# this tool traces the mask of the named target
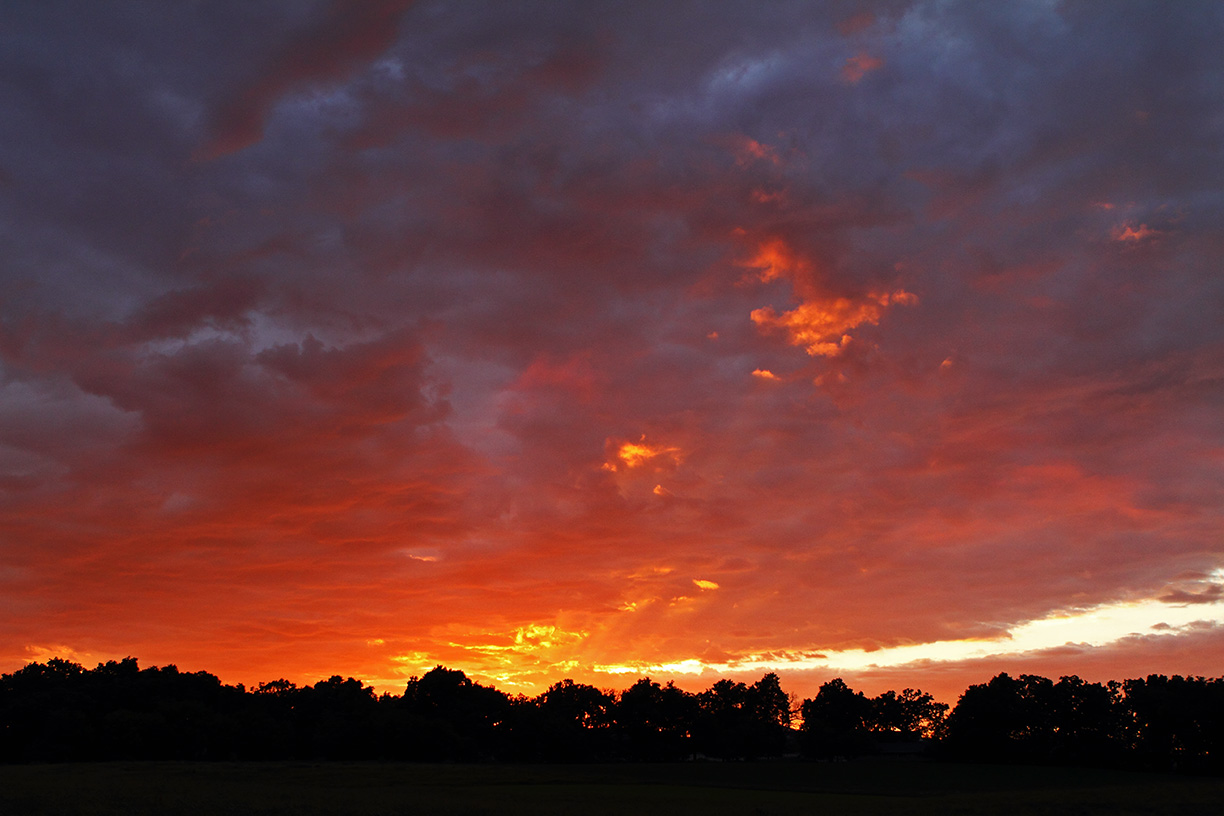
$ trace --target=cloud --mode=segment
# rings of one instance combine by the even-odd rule
[[[272,108],[283,96],[305,86],[338,82],[345,79],[385,51],[395,41],[399,18],[410,4],[410,0],[378,0],[356,6],[335,2],[325,15],[295,33],[272,57],[259,74],[231,93],[213,112],[210,135],[195,155],[202,160],[211,160],[240,151],[262,139],[267,116]]]
[[[841,75],[845,81],[852,84],[858,83],[867,73],[883,68],[884,60],[865,53],[860,53],[848,59],[842,69]]]
[[[1197,592],[1180,589],[1173,589],[1159,596],[1160,601],[1171,604],[1215,604],[1224,598],[1224,585],[1212,584]]]
[[[794,309],[780,314],[770,307],[753,310],[751,316],[754,323],[766,330],[777,329],[785,334],[790,344],[804,347],[809,355],[831,357],[839,355],[852,340],[848,331],[863,324],[878,325],[882,310],[892,304],[912,305],[917,303],[917,297],[903,290],[890,293],[869,294],[861,301],[857,302],[844,298],[823,301],[806,301]]]
[[[0,642],[15,667],[31,642],[222,671],[233,681],[357,672],[400,685],[406,672],[448,661],[527,690],[577,666],[754,666],[751,656],[826,655],[995,636],[1055,613],[1148,597],[1208,610],[1219,558],[1221,288],[1215,85],[1220,53],[1200,8],[1101,14],[1084,5],[954,5],[921,2],[877,5],[869,16],[831,7],[729,6],[701,15],[619,4],[596,16],[577,6],[283,5],[4,14],[6,77],[0,228],[11,262],[0,279]],[[1156,639],[1093,647],[1060,650],[923,670],[959,682],[1003,664],[1140,673],[1176,666],[1191,652]],[[497,650],[534,626],[581,634],[539,649]],[[695,592],[692,574],[720,589]]]
[[[1140,224],[1137,228],[1132,224],[1125,224],[1113,230],[1112,237],[1114,241],[1136,243],[1153,239],[1163,234],[1161,231],[1149,227],[1145,224]]]
[[[631,469],[642,467],[652,463],[657,459],[674,464],[678,463],[683,459],[679,448],[647,443],[644,434],[640,442],[620,442],[615,449],[615,455],[621,465],[613,463],[609,469],[616,470],[620,465]]]
[[[837,29],[840,34],[848,37],[862,32],[870,28],[877,23],[876,14],[870,11],[866,11],[851,16],[844,19],[837,24]]]

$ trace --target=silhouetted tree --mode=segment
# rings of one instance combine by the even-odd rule
[[[871,706],[866,725],[877,740],[911,742],[933,737],[945,720],[948,704],[936,702],[930,694],[907,687],[899,694],[889,690],[870,700]]]
[[[693,731],[696,750],[707,755],[728,759],[738,758],[747,759],[779,755],[784,751],[790,718],[790,700],[781,688],[777,675],[769,672],[751,686],[725,679],[717,681],[706,691],[696,695],[697,713]]]
[[[1124,748],[1123,726],[1124,714],[1121,704],[1120,683],[1106,685],[1086,682],[1076,676],[1062,676],[1051,690],[1051,714],[1052,738],[1049,758],[1060,763],[1091,764],[1095,765],[1116,763]]]
[[[626,754],[631,758],[650,761],[683,759],[692,752],[692,732],[696,711],[696,703],[691,696],[670,682],[665,686],[643,677],[622,693],[615,708],[614,715],[619,732],[626,743]]]
[[[614,696],[590,685],[575,682],[567,678],[553,685],[534,700],[537,711],[533,751],[535,755],[556,760],[588,760],[608,758],[612,752],[611,728],[614,722],[613,711],[616,701]]]
[[[1022,675],[1015,679],[1003,672],[984,685],[969,686],[948,718],[946,728],[946,743],[948,750],[959,757],[985,759],[996,761],[1046,761],[1052,758],[1056,744],[1057,703],[1053,684],[1049,679],[1034,675]]]
[[[401,754],[414,759],[476,759],[509,756],[510,748],[506,726],[512,704],[502,691],[473,682],[463,671],[447,669],[439,665],[420,678],[414,677],[407,682],[400,708],[409,716],[400,723]]]
[[[383,743],[378,720],[378,703],[374,690],[357,679],[333,676],[297,693],[294,708],[296,716],[304,722],[310,734],[311,754],[316,757],[330,759],[361,759],[378,757]]]
[[[53,657],[45,663],[30,663],[13,673],[4,675],[0,680],[0,753],[5,761],[44,760],[52,761],[91,758],[96,754],[97,729],[95,717],[91,716],[89,700],[81,681],[84,671],[80,665]]]
[[[0,675],[0,760],[343,758],[604,760],[614,758],[675,760],[701,753],[729,759],[778,755],[788,745],[791,705],[776,674],[767,674],[751,685],[723,679],[696,695],[643,678],[619,695],[566,679],[534,698],[511,697],[441,666],[408,681],[402,696],[378,696],[360,680],[335,676],[301,689],[287,679],[261,683],[252,690],[226,685],[208,672],[182,672],[173,665],[142,669],[134,658],[100,663],[92,671],[58,658]],[[858,756],[885,742],[915,740],[940,733],[949,756],[982,760],[1124,765],[1224,772],[1224,679],[1157,675],[1103,685],[1067,675],[1054,683],[1040,676],[1000,674],[985,684],[970,686],[945,718],[947,707],[919,690],[887,691],[870,700],[838,679],[823,684],[815,697],[802,702],[801,746],[809,756]]]
[[[744,757],[744,746],[749,716],[747,709],[748,699],[748,687],[743,683],[724,679],[715,682],[709,689],[696,695],[698,713],[694,730],[694,739],[697,751],[706,755],[726,759]]]
[[[1126,720],[1125,738],[1136,761],[1147,767],[1220,771],[1224,767],[1224,679],[1207,680],[1201,677],[1150,675],[1144,679],[1127,680],[1122,684],[1124,709]]]
[[[301,691],[293,682],[283,679],[258,684],[250,693],[250,700],[245,713],[245,737],[243,741],[243,754],[248,758],[267,759],[291,757],[304,754],[302,747],[310,742],[310,738],[299,736],[304,726],[296,721],[296,702]]]
[[[779,756],[785,751],[787,739],[790,734],[791,710],[791,700],[781,687],[779,676],[771,671],[747,689],[746,704],[748,719],[744,753],[750,758],[760,756]]]
[[[815,697],[802,703],[801,747],[806,754],[822,758],[857,756],[870,751],[872,744],[869,728],[872,716],[872,703],[862,693],[850,689],[840,677],[822,684]]]

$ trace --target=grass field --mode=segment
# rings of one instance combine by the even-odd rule
[[[0,766],[0,815],[59,814],[74,816],[149,816],[166,814],[256,816],[381,816],[427,814],[769,814],[1175,814],[1186,816],[1224,813],[1224,779],[1075,769],[868,762],[831,764],[787,763],[562,766],[432,765],[385,763],[120,763]]]

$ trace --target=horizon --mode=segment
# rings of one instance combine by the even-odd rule
[[[618,687],[585,684],[568,677],[561,678],[531,694],[506,690],[491,682],[483,682],[462,672],[440,664],[406,679],[399,690],[379,689],[362,678],[335,674],[307,683],[298,683],[283,677],[252,684],[228,682],[206,669],[183,669],[174,664],[159,665],[142,665],[137,657],[129,656],[120,660],[111,660],[91,666],[58,657],[26,663],[21,669],[33,666],[50,667],[58,661],[64,661],[86,675],[131,662],[137,671],[172,672],[177,675],[209,675],[224,687],[252,694],[260,693],[267,687],[279,694],[282,690],[305,691],[317,686],[328,686],[336,681],[348,682],[355,681],[375,699],[404,697],[424,675],[437,671],[449,674],[455,672],[478,686],[498,691],[509,701],[539,702],[547,693],[568,684],[593,688],[617,702],[624,693],[642,682],[675,688],[694,697],[717,690],[716,683],[727,680],[750,688],[773,677],[790,702],[790,721],[787,727],[796,730],[804,723],[799,707],[822,692],[827,685],[839,686],[870,700],[888,694],[907,692],[922,692],[927,700],[945,706],[945,716],[950,715],[966,694],[959,694],[950,700],[944,700],[922,688],[907,683],[869,693],[839,676],[830,678],[810,695],[800,695],[788,690],[781,676],[771,671],[751,676],[741,674],[731,677],[724,674],[712,674],[708,686],[689,686],[648,675],[635,676]],[[1012,675],[1004,671],[966,686],[965,692],[985,689],[1001,678],[1016,680],[1034,679],[1049,682],[1051,687],[1067,679],[1108,688],[1115,682],[1121,690],[1131,681],[1148,682],[1154,678],[1214,682],[1224,680],[1224,676],[1215,677],[1150,674],[1142,677],[1117,677],[1104,681],[1085,680],[1077,675],[1066,675],[1056,678],[1035,674]]]
[[[897,0],[819,4],[462,4],[384,0],[187,7],[129,2],[0,8],[0,231],[8,248],[0,272],[0,673],[57,656],[87,666],[129,656],[250,686],[282,677],[303,686],[339,673],[390,693],[439,664],[509,693],[537,694],[563,678],[616,690],[644,675],[691,691],[773,672],[802,699],[836,676],[869,696],[913,686],[946,703],[1001,672],[1102,681],[1155,674],[1217,677],[1224,658],[1224,127],[1224,6],[1212,2],[961,4]]]

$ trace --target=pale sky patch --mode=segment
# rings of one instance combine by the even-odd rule
[[[1194,624],[1224,625],[1224,604],[1204,609],[1202,605],[1174,606],[1154,600],[1105,605],[1021,623],[999,638],[940,641],[876,649],[825,650],[814,656],[747,656],[743,659],[720,663],[689,659],[646,665],[608,666],[597,670],[616,674],[638,672],[692,673],[713,672],[820,669],[849,672],[875,668],[889,668],[918,663],[971,661],[976,659],[1029,654],[1067,645],[1102,647],[1134,635],[1172,637]]]

